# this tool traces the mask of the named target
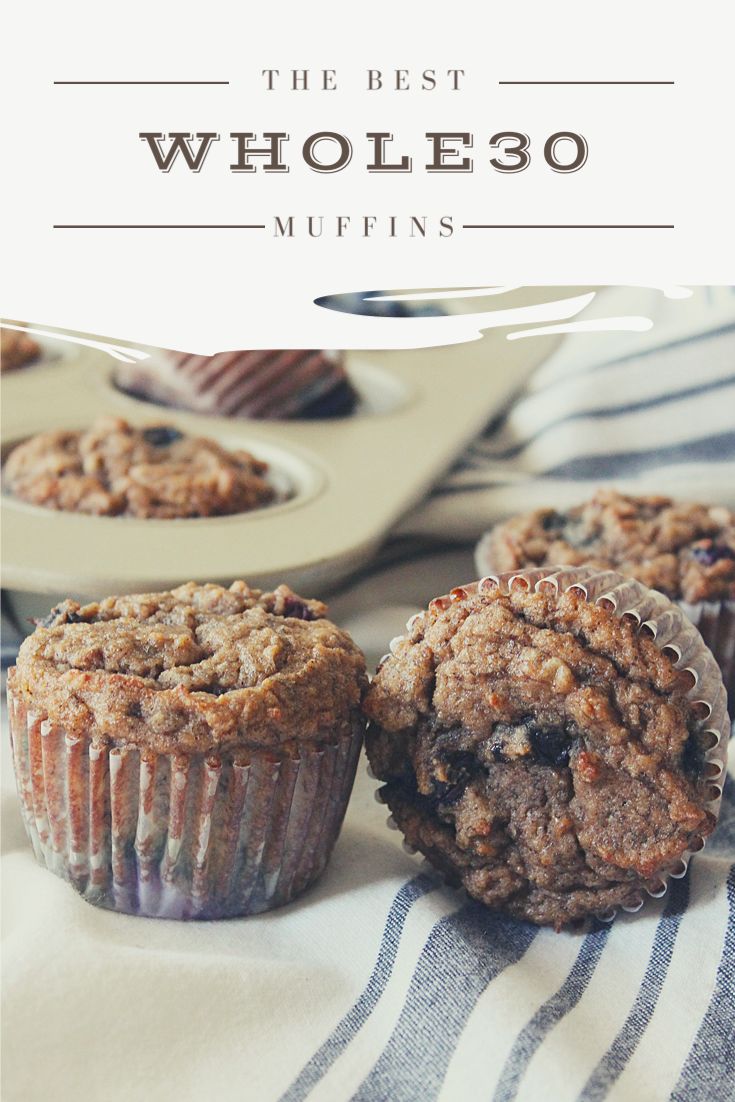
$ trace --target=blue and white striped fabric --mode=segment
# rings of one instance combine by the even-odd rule
[[[622,1099],[714,1102],[735,1097],[735,783],[729,778],[718,831],[683,881],[673,881],[667,896],[641,913],[579,937],[542,931],[495,916],[436,887],[424,872],[399,887],[388,911],[373,970],[360,995],[296,1077],[283,1099],[441,1099],[449,1102],[475,1095],[496,1102]],[[438,552],[442,542],[475,539],[496,519],[520,509],[578,503],[602,483],[735,505],[735,294],[727,290],[698,292],[684,327],[680,307],[647,334],[576,334],[539,370],[516,401],[469,450],[432,496],[400,525],[402,535],[418,537],[393,550],[394,561],[379,574],[360,580],[338,606],[366,645],[379,647],[388,627],[397,634],[405,613],[475,573],[463,550]],[[611,291],[601,301],[602,312],[616,314],[631,298],[625,291]],[[395,616],[360,611],[378,607],[378,593],[393,595]]]
[[[735,288],[701,288],[687,300],[666,301],[639,290],[620,288],[602,292],[581,317],[614,317],[622,313],[650,314],[653,324],[648,332],[580,332],[568,337],[559,350],[538,370],[513,405],[490,426],[488,432],[472,446],[430,499],[401,523],[400,532],[475,538],[493,519],[546,505],[567,506],[583,500],[604,482],[634,492],[662,492],[682,499],[718,501],[735,507]]]
[[[591,1102],[607,1098],[714,1102],[731,1098],[735,1084],[734,1017],[735,979],[735,790],[729,781],[720,829],[706,856],[698,856],[687,879],[674,882],[666,898],[636,918],[626,917],[583,936],[559,935],[487,913],[481,906],[452,895],[425,872],[410,879],[397,890],[388,911],[372,970],[360,994],[284,1092],[283,1102],[316,1099],[390,1100],[394,1102],[481,1097],[498,1102],[576,1099]]]
[[[735,1097],[735,783],[728,779],[718,831],[665,897],[584,935],[556,933],[492,914],[440,882],[400,845],[400,836],[385,827],[386,809],[373,800],[375,785],[361,767],[341,838],[326,876],[302,899],[277,914],[214,924],[145,921],[95,910],[34,863],[20,824],[5,738],[3,742],[4,1010],[4,1098],[11,1102],[106,1100],[258,1102],[467,1102],[600,1102],[720,1102]],[[401,527],[401,533],[375,565],[330,601],[331,615],[351,630],[373,664],[416,607],[473,576],[473,541],[493,519],[514,510],[577,501],[602,480],[732,503],[735,490],[735,296],[701,292],[689,333],[665,323],[646,334],[575,334],[531,381],[523,395]],[[599,307],[613,315],[631,311],[611,294]]]

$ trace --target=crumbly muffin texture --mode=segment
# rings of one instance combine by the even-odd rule
[[[15,447],[4,464],[3,480],[6,491],[28,502],[53,509],[99,515],[165,519],[210,516],[245,512],[273,501],[276,493],[266,477],[268,467],[245,450],[229,451],[209,438],[188,436],[171,425],[158,424],[139,429],[116,417],[101,417],[86,431],[56,431],[39,434]]]
[[[188,583],[168,592],[113,597],[82,607],[71,599],[56,607],[22,644],[15,668],[9,672],[9,687],[29,710],[43,714],[74,735],[148,747],[163,753],[219,752],[245,746],[278,746],[303,740],[332,742],[352,730],[366,682],[364,657],[348,635],[325,618],[326,608],[322,603],[301,598],[284,585],[266,594],[238,580],[229,587]]]
[[[694,603],[711,600],[735,599],[735,513],[722,506],[679,504],[664,496],[627,496],[611,490],[599,490],[589,502],[561,513],[547,508],[513,518],[495,527],[478,552],[486,572],[507,572],[530,567],[590,564],[598,569],[614,569],[668,595],[671,599]]]
[[[534,922],[558,927],[634,901],[714,827],[704,763],[705,741],[686,693],[690,683],[652,641],[607,608],[588,602],[574,590],[559,595],[550,587],[538,592],[519,586],[504,595],[499,588],[476,592],[462,590],[448,608],[430,606],[380,667],[364,703],[370,722],[366,745],[373,772],[386,783],[383,794],[408,842],[482,903]]]

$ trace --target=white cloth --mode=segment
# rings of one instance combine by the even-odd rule
[[[687,299],[668,300],[646,289],[616,288],[601,292],[581,316],[581,324],[612,324],[616,317],[653,322],[646,332],[592,330],[573,333],[538,371],[507,412],[498,417],[424,503],[402,520],[397,530],[402,534],[472,539],[498,517],[543,506],[565,507],[580,502],[605,483],[633,492],[663,493],[683,499],[719,502],[735,507],[735,288],[699,288]]]
[[[485,1099],[566,1102],[607,1098],[636,1102],[721,1102],[734,1092],[735,801],[730,781],[716,836],[664,898],[587,935],[558,934],[496,916],[441,885],[401,848],[400,835],[385,828],[386,810],[372,799],[375,787],[361,763],[347,818],[330,866],[318,884],[297,902],[277,912],[240,920],[184,923],[128,917],[96,909],[35,863],[21,823],[4,731],[2,795],[4,1102],[97,1101],[195,1102],[212,1098],[227,1102],[361,1099],[366,1102]],[[373,665],[416,607],[474,575],[471,545],[431,554],[413,544],[392,546],[383,566],[355,581],[331,601],[332,616],[354,633]],[[493,497],[493,475],[477,493],[440,494],[406,520],[405,530],[445,538],[449,524],[472,536],[507,505],[506,496]],[[530,396],[497,429],[507,452],[534,421]],[[515,507],[526,507],[538,489],[538,468],[521,460]],[[456,487],[479,452],[475,450],[444,485]]]

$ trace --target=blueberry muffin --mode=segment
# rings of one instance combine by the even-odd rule
[[[6,491],[22,500],[48,508],[105,516],[122,516],[165,519],[214,516],[245,512],[273,502],[276,491],[266,478],[268,466],[244,450],[229,451],[209,438],[188,436],[172,425],[158,424],[139,429],[116,417],[101,417],[86,431],[53,431],[37,435],[13,448],[3,467],[3,483]]]
[[[215,918],[259,912],[288,902],[321,874],[336,841],[351,789],[363,731],[360,703],[366,684],[364,657],[348,636],[325,618],[325,605],[300,598],[284,585],[267,594],[236,581],[228,588],[190,583],[168,592],[115,597],[81,607],[71,599],[57,606],[24,642],[8,679],[9,711],[15,770],[25,824],[38,861],[70,882],[90,902],[129,913],[178,918]]]
[[[681,871],[689,853],[700,848],[715,825],[728,729],[724,690],[718,669],[695,630],[666,598],[618,575],[582,569],[548,575],[544,570],[528,572],[510,586],[508,575],[458,588],[409,622],[407,635],[394,642],[370,687],[363,706],[370,722],[366,745],[373,773],[386,784],[381,793],[410,846],[423,852],[447,877],[492,909],[555,928],[639,906],[645,892],[661,894],[668,876]]]
[[[309,419],[345,416],[353,413],[357,403],[357,394],[345,370],[342,353],[320,350],[253,350],[220,353],[212,357],[170,352],[139,363],[121,365],[116,369],[115,378],[117,386],[134,396],[160,404],[210,415],[263,419]]]
[[[677,601],[698,629],[719,661],[729,693],[735,693],[735,514],[725,507],[676,502],[665,496],[627,496],[612,490],[599,490],[590,501],[561,513],[549,507],[511,518],[490,531],[479,544],[476,557],[480,574],[512,571],[532,567],[588,564],[621,572]]]

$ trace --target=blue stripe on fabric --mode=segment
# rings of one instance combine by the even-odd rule
[[[729,907],[728,922],[721,959],[716,976],[713,994],[693,1044],[671,1097],[671,1102],[724,1102],[735,1097],[735,866],[731,866],[727,884],[727,894]]]
[[[380,1057],[353,1097],[353,1102],[429,1102],[438,1096],[450,1061],[465,1025],[482,992],[504,969],[520,960],[538,933],[537,927],[489,912],[479,904],[472,902],[435,924],[419,959],[398,1022]]]
[[[731,859],[735,850],[735,781],[731,775],[726,774],[721,805],[717,826],[713,834],[707,843],[707,854],[713,853],[718,854],[727,853],[727,860]]]
[[[610,926],[605,926],[586,935],[572,969],[560,989],[540,1007],[519,1034],[503,1067],[492,1102],[509,1102],[516,1097],[518,1088],[534,1054],[554,1027],[577,1005],[588,985],[597,966],[610,934]]]
[[[439,886],[439,882],[429,875],[421,874],[405,884],[396,894],[387,916],[374,968],[362,993],[352,1007],[313,1056],[309,1060],[292,1084],[282,1096],[280,1102],[297,1102],[305,1097],[325,1074],[366,1022],[384,992],[392,972],[406,920],[413,904]]]
[[[622,1072],[638,1046],[648,1026],[656,1006],[668,972],[682,918],[687,909],[689,898],[688,879],[673,881],[667,905],[658,923],[646,971],[632,1007],[623,1025],[612,1044],[593,1071],[579,1095],[579,1102],[601,1102]]]
[[[731,322],[709,331],[699,332],[642,349],[637,349],[605,361],[590,365],[586,364],[580,368],[553,379],[535,389],[533,393],[540,393],[573,378],[592,373],[599,370],[653,356],[692,344],[700,344],[705,347],[707,341],[723,336],[735,330],[735,322]],[[705,354],[710,350],[703,348]]]
[[[479,441],[475,446],[479,450],[480,454],[493,461],[504,461],[516,457],[551,430],[581,420],[612,420],[626,415],[644,410],[654,410],[688,398],[716,392],[732,386],[735,381],[735,375],[730,374],[722,378],[674,392],[668,392],[636,401],[632,401],[600,408],[576,411],[547,422],[533,434],[505,449],[493,451],[493,440]]]
[[[643,350],[637,350],[619,357],[592,365],[585,365],[573,373],[564,375],[530,392],[528,396],[532,400],[539,394],[550,393],[556,388],[563,388],[568,381],[604,368],[629,365],[634,366],[637,360],[695,342],[705,345],[707,341],[719,338],[735,330],[735,322],[705,334],[697,334]],[[467,461],[474,451],[481,462],[487,463],[488,459],[515,455],[549,428],[548,424],[522,443],[495,454],[492,450],[497,444],[495,438],[505,430],[518,404],[518,394],[514,399],[488,422],[481,437],[471,446],[468,453],[460,459],[458,466],[462,468],[470,465]],[[598,417],[613,416],[699,393],[714,386],[721,387],[729,384],[733,377],[729,377],[676,393],[662,395],[626,405],[611,405],[603,409],[580,412],[556,420],[551,424],[561,424],[565,421],[585,417]],[[619,392],[622,383],[612,389]]]
[[[632,474],[675,463],[690,462],[713,462],[735,457],[735,430],[663,447],[612,454],[580,456],[547,469],[543,473],[549,476],[576,479],[588,479],[607,478]]]
[[[685,463],[714,462],[735,458],[735,431],[729,431],[674,445],[643,450],[576,457],[552,467],[535,470],[529,473],[536,479],[547,477],[574,480],[605,480],[652,471],[659,467]],[[434,490],[434,496],[448,496],[477,491],[505,484],[498,471],[491,471],[486,482],[467,483],[459,485],[445,484]]]

